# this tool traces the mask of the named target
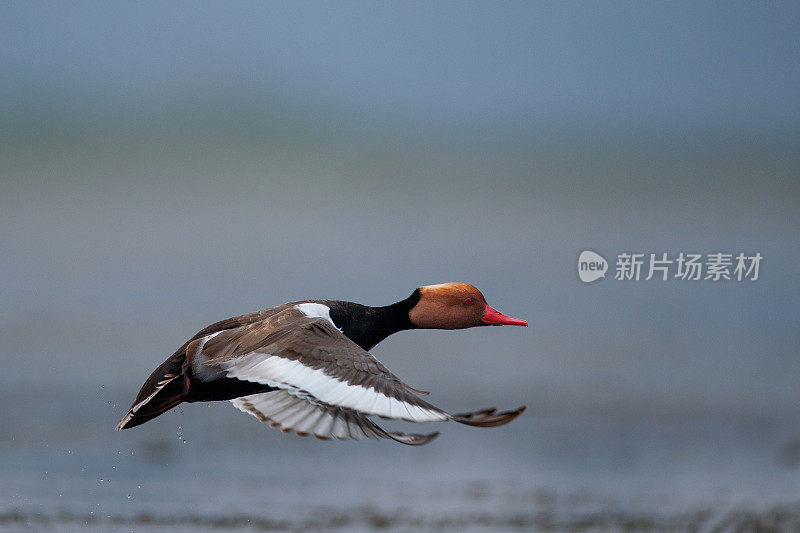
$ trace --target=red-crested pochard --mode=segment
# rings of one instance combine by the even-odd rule
[[[427,393],[408,386],[390,372],[367,351],[391,334],[408,329],[456,329],[490,325],[527,325],[526,321],[506,316],[490,307],[478,289],[466,283],[447,283],[419,287],[406,299],[385,307],[371,307],[351,302],[327,300],[308,300],[288,303],[215,323],[198,332],[153,372],[141,389],[133,405],[116,428],[125,429],[140,425],[181,403],[229,400],[239,409],[283,430],[325,439],[389,438],[404,444],[419,445],[429,443],[439,432],[421,435],[387,432],[376,425],[368,416],[417,422],[450,420],[478,427],[493,427],[508,423],[524,411],[525,407],[499,413],[494,409],[451,415],[418,397]]]

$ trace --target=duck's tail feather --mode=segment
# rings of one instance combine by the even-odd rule
[[[186,387],[184,382],[183,375],[180,371],[176,373],[171,372],[163,373],[160,366],[147,381],[142,388],[133,405],[115,428],[120,430],[135,427],[156,417],[183,402],[186,398]]]
[[[180,376],[171,376],[158,383],[154,391],[143,399],[134,404],[125,416],[116,427],[116,429],[126,429],[138,426],[156,417],[184,401],[184,387]]]
[[[497,413],[496,408],[491,408],[469,413],[465,413],[452,415],[452,420],[464,424],[477,427],[497,427],[508,423],[518,417],[521,413],[525,411],[526,406],[522,406],[514,410]]]

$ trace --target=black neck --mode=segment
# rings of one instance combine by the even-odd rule
[[[342,330],[345,335],[365,350],[369,350],[390,335],[396,332],[413,328],[408,313],[419,300],[419,291],[415,290],[409,298],[387,306],[379,307],[372,307],[350,302],[335,301],[325,302],[329,305],[331,319]]]

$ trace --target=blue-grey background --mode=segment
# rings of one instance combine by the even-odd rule
[[[796,3],[388,3],[3,3],[0,7],[0,483],[0,528],[100,526],[144,530],[171,527],[505,528],[566,527],[587,515],[621,528],[618,516],[649,516],[657,525],[700,509],[713,510],[702,521],[725,520],[729,509],[767,509],[800,501],[800,291],[797,276],[800,259],[800,10]],[[150,371],[197,330],[216,320],[300,298],[335,298],[377,305],[403,299],[418,285],[463,280],[478,285],[494,308],[529,320],[531,327],[399,333],[373,350],[377,357],[413,386],[432,391],[431,401],[451,411],[529,405],[523,418],[495,431],[442,424],[439,440],[418,450],[387,442],[323,443],[274,431],[225,404],[186,406],[132,431],[112,432]],[[619,252],[760,252],[764,257],[758,282],[604,281],[585,286],[577,279],[576,257],[587,248],[613,259]]]

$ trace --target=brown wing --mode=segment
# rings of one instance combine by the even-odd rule
[[[363,414],[415,421],[449,420],[450,415],[426,402],[410,391],[408,387],[372,356],[345,336],[328,319],[308,317],[294,308],[288,308],[264,320],[218,333],[206,341],[202,350],[205,365],[222,370],[227,377],[260,383],[282,389],[307,393],[322,403],[357,411]]]

